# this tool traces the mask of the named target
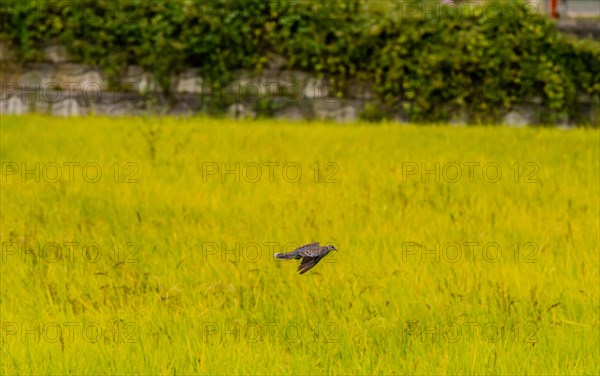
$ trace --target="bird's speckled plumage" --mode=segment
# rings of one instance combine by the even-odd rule
[[[299,273],[303,274],[312,268],[329,253],[333,250],[338,250],[332,245],[320,247],[318,242],[313,242],[300,247],[291,252],[282,254],[280,253],[275,254],[275,257],[279,259],[302,259],[302,260],[298,268]]]

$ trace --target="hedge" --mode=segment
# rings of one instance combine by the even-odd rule
[[[469,4],[450,8],[435,0],[372,2],[356,0],[334,1],[251,0],[234,2],[221,0],[209,1],[172,0],[168,1],[44,1],[22,0],[2,4],[0,37],[16,49],[20,63],[43,61],[42,47],[52,43],[66,45],[73,61],[101,66],[115,82],[127,65],[139,65],[152,72],[167,91],[170,76],[188,67],[199,67],[202,77],[224,85],[241,69],[259,72],[265,65],[271,52],[287,58],[287,68],[304,70],[331,79],[341,97],[352,80],[370,81],[384,108],[404,108],[414,120],[440,120],[461,109],[468,109],[486,120],[518,103],[538,98],[549,108],[548,117],[576,113],[579,94],[585,94],[597,100],[600,96],[600,48],[596,42],[567,36],[556,30],[555,23],[521,0],[489,1],[480,6]]]

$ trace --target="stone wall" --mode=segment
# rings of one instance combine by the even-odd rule
[[[169,95],[164,92],[154,76],[139,66],[130,66],[123,72],[117,83],[109,86],[106,74],[100,68],[70,62],[65,47],[59,45],[49,46],[44,50],[45,62],[28,64],[24,67],[16,64],[11,50],[5,44],[0,43],[1,80],[0,114],[40,113],[61,116],[81,116],[93,114],[111,116],[122,116],[148,114],[164,114],[186,116],[201,113],[224,113],[233,118],[253,118],[260,115],[291,120],[331,120],[341,122],[349,122],[364,118],[373,118],[373,112],[379,112],[397,122],[404,123],[410,122],[402,106],[390,109],[379,103],[368,82],[351,82],[340,97],[326,79],[321,79],[305,72],[283,69],[286,64],[285,58],[271,55],[268,66],[258,75],[243,71],[237,72],[235,80],[225,88],[221,88],[199,76],[198,69],[190,68],[170,79]],[[540,115],[547,111],[540,102],[534,98],[530,102],[518,105],[502,115],[499,122],[514,126],[521,126],[540,123]],[[580,99],[581,110],[576,118],[560,118],[558,124],[562,126],[572,126],[578,123],[599,123],[599,105],[583,95]],[[451,124],[460,125],[472,122],[471,115],[458,109],[449,120]]]
[[[565,33],[571,34],[581,38],[600,39],[600,22],[596,19],[584,19],[566,18],[562,18],[557,21],[557,28],[561,31]],[[600,1],[597,6],[600,8]]]

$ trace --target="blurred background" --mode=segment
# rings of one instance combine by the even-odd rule
[[[271,1],[108,1],[86,2],[26,0],[2,3],[0,38],[2,94],[2,113],[11,114],[34,112],[65,116],[93,114],[116,115],[150,113],[227,115],[234,118],[274,117],[292,119],[330,119],[341,121],[449,122],[454,124],[503,123],[519,126],[530,124],[552,124],[567,126],[598,123],[599,71],[599,3],[594,0],[525,0]]]

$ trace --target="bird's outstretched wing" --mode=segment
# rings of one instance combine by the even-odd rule
[[[298,268],[298,272],[301,274],[305,273],[314,267],[323,257],[324,256],[304,256]]]
[[[296,249],[294,252],[303,252],[314,249],[319,249],[320,245],[319,242],[313,242],[302,246]]]
[[[323,257],[329,253],[330,252],[324,250],[319,247],[315,248],[308,248],[302,251],[302,256],[313,257],[314,257],[318,256]]]
[[[286,253],[277,253],[276,252],[275,257],[279,259],[286,259],[301,258],[304,254],[305,252],[310,250],[319,249],[319,242],[313,242],[300,247],[290,252]]]

